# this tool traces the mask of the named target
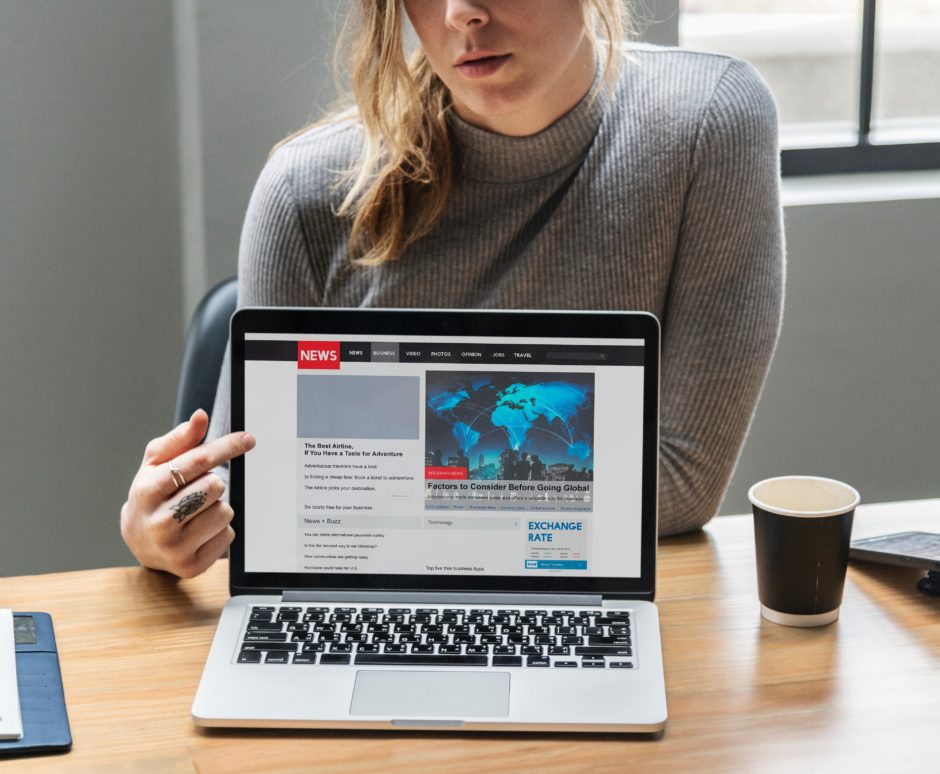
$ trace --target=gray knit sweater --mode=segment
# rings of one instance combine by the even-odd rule
[[[362,148],[358,127],[345,123],[310,130],[278,150],[264,167],[250,201],[242,234],[238,268],[240,305],[300,306],[647,310],[662,323],[661,422],[659,521],[662,536],[699,528],[716,513],[749,427],[775,347],[782,315],[784,264],[774,104],[764,83],[749,64],[724,56],[637,45],[625,59],[613,99],[585,100],[538,135],[521,138],[493,134],[451,117],[463,173],[434,232],[414,244],[399,261],[374,268],[351,268],[347,255],[348,222],[334,214],[344,192],[334,190],[335,172],[348,168]],[[230,393],[225,362],[209,437],[224,433]],[[572,184],[554,209],[545,204],[576,170]]]

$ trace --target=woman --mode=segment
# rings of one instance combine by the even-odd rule
[[[362,0],[360,21],[352,43],[354,107],[294,136],[277,148],[259,178],[246,215],[239,257],[240,305],[632,309],[652,311],[662,322],[660,534],[698,529],[715,514],[743,443],[775,346],[780,324],[784,273],[774,105],[764,84],[748,64],[728,57],[622,44],[622,14],[617,0]],[[223,436],[228,404],[227,379],[221,379],[208,443],[198,446],[208,426],[204,411],[149,446],[122,513],[122,534],[141,563],[189,577],[205,570],[232,541],[231,510],[222,500],[224,469],[209,471],[254,445],[250,433]],[[406,63],[402,41],[403,14],[410,19],[421,46]]]

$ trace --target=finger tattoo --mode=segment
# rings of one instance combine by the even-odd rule
[[[170,508],[174,511],[174,517],[178,522],[182,523],[185,518],[198,511],[206,501],[207,497],[206,493],[202,492],[196,492],[187,495]]]

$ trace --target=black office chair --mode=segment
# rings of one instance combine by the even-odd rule
[[[175,420],[177,424],[187,420],[197,408],[203,408],[211,416],[225,349],[228,340],[230,319],[236,307],[237,297],[237,277],[231,277],[216,285],[206,293],[193,315],[187,331],[183,354],[175,411]]]

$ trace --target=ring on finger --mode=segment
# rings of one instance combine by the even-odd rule
[[[168,463],[169,470],[174,483],[178,490],[186,485],[186,481],[180,469],[174,465],[173,461],[169,461]]]

